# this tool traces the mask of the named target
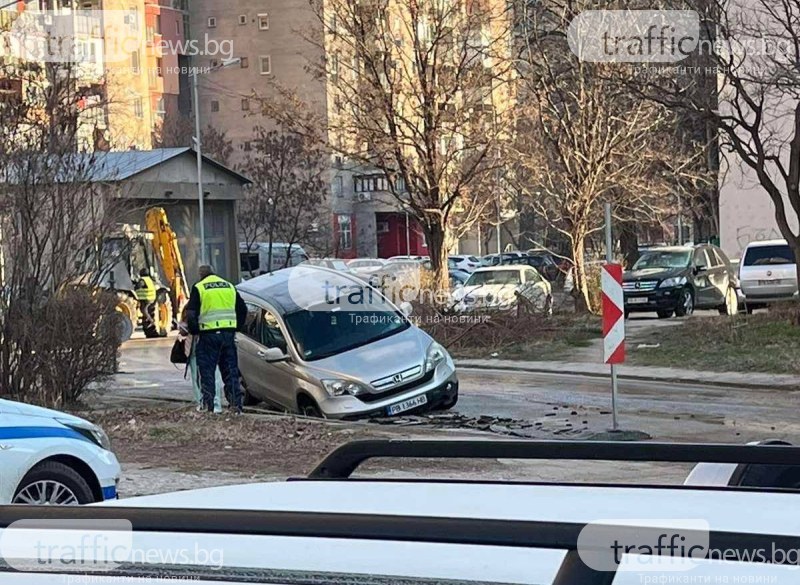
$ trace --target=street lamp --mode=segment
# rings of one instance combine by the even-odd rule
[[[201,264],[205,265],[208,263],[205,238],[204,197],[204,192],[202,178],[202,156],[201,125],[199,105],[198,86],[198,78],[201,73],[200,67],[193,67],[190,73],[192,80],[193,104],[195,116],[195,133],[194,140],[197,158],[197,176],[200,232]],[[233,66],[242,63],[240,58],[224,59],[221,64],[201,71],[204,73],[210,73],[217,70]]]

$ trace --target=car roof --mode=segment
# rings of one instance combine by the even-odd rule
[[[682,246],[657,246],[649,247],[645,250],[642,250],[642,253],[653,252],[660,252],[664,251],[669,252],[686,252],[695,250],[696,248],[708,244],[701,244],[696,246],[690,246],[686,245]]]
[[[797,506],[798,495],[793,493],[672,488],[608,487],[569,485],[538,485],[502,483],[370,481],[362,480],[338,481],[327,480],[279,482],[217,487],[105,502],[101,505],[136,507],[251,510],[374,514],[532,521],[590,523],[604,518],[618,521],[648,519],[656,526],[686,518],[697,518],[708,522],[711,530],[773,534],[800,534],[800,510]],[[733,511],[758,509],[758,514],[738,514]]]
[[[747,246],[747,248],[755,247],[778,246],[788,246],[788,242],[784,239],[777,239],[773,240],[757,241],[750,242]]]
[[[237,289],[241,292],[268,302],[281,314],[287,314],[324,300],[320,298],[316,299],[303,294],[318,288],[324,277],[326,283],[340,284],[363,287],[364,282],[345,273],[322,266],[304,264],[299,266],[286,268],[253,278],[237,285]],[[298,300],[309,301],[298,303]]]

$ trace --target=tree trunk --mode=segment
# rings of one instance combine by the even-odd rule
[[[449,291],[449,280],[447,239],[444,227],[438,224],[435,224],[426,228],[426,235],[428,242],[428,247],[433,275],[433,279],[431,284],[436,294],[436,298],[444,298],[442,294]]]
[[[585,262],[585,238],[582,236],[572,240],[572,254],[574,261],[574,286],[572,294],[575,300],[575,307],[576,313],[587,313],[591,308],[591,304]]]
[[[626,269],[630,269],[639,258],[638,243],[638,237],[636,229],[636,223],[632,221],[627,221],[622,223],[619,235],[621,251],[625,262]]]

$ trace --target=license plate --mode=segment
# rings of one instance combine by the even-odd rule
[[[416,397],[387,407],[387,415],[392,416],[415,408],[427,404],[427,395],[423,394]]]
[[[759,280],[758,282],[759,286],[770,286],[779,285],[782,283],[781,279],[775,279],[771,280]]]
[[[631,297],[626,301],[630,304],[647,304],[649,300],[648,297]]]

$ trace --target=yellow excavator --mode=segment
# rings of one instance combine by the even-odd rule
[[[124,224],[117,232],[103,239],[102,253],[103,275],[100,281],[100,287],[115,292],[118,299],[117,310],[121,340],[128,340],[139,323],[147,338],[165,337],[174,326],[189,299],[189,291],[185,276],[185,269],[176,234],[169,224],[164,208],[152,208],[147,210],[145,217],[145,232],[139,226]],[[141,314],[136,297],[135,289],[142,269],[147,270],[156,285],[157,293],[156,304],[153,318]]]

